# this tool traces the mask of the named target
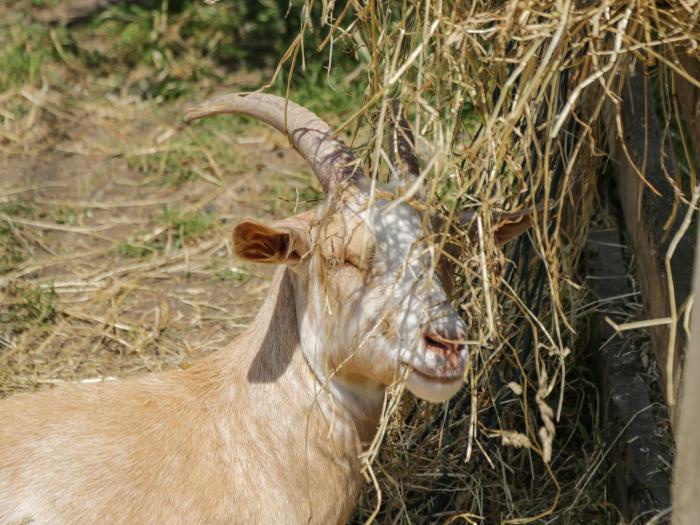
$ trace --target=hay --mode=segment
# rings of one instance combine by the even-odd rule
[[[388,403],[381,435],[364,460],[370,482],[354,520],[387,523],[445,521],[528,523],[594,519],[609,522],[619,518],[605,496],[605,472],[599,472],[605,455],[594,441],[584,444],[583,454],[570,445],[582,420],[597,423],[594,402],[586,415],[582,372],[573,368],[581,354],[587,314],[585,289],[580,284],[580,260],[597,201],[598,176],[605,153],[600,115],[610,111],[619,137],[624,135],[618,111],[620,91],[627,73],[636,60],[661,80],[656,82],[669,143],[677,133],[684,150],[675,160],[686,167],[687,179],[675,181],[677,206],[687,205],[696,180],[684,123],[667,88],[672,74],[700,87],[700,80],[684,69],[676,55],[694,53],[698,43],[699,2],[609,1],[598,3],[579,1],[448,2],[427,0],[419,3],[322,3],[319,16],[313,18],[313,2],[305,3],[307,15],[302,31],[321,26],[320,49],[332,67],[335,48],[350,47],[360,63],[366,63],[367,83],[364,104],[340,128],[355,131],[371,128],[368,141],[355,144],[375,179],[395,171],[383,140],[390,96],[408,108],[422,162],[429,204],[451,224],[465,209],[473,213],[476,237],[463,229],[444,230],[436,242],[442,247],[446,237],[466,249],[459,259],[460,294],[456,301],[472,324],[470,339],[478,341],[464,391],[444,407],[431,407],[407,397]],[[536,216],[536,227],[528,238],[507,247],[507,260],[493,241],[493,216],[501,211],[531,208],[548,202]],[[299,38],[283,58],[278,71],[309,59]]]

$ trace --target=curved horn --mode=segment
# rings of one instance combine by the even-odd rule
[[[394,99],[391,101],[389,138],[390,144],[390,159],[393,165],[398,167],[399,171],[410,180],[417,178],[420,174],[419,166],[417,156],[415,152],[415,142],[413,133],[407,121],[406,117],[398,100]]]
[[[355,156],[343,141],[332,136],[332,131],[329,125],[312,112],[295,103],[275,95],[260,93],[232,93],[212,98],[188,110],[185,120],[189,122],[207,116],[221,114],[241,114],[259,119],[288,136],[294,147],[310,165],[326,193],[343,181],[356,181],[362,174]]]

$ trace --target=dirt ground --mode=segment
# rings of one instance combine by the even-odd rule
[[[175,367],[225,345],[250,322],[267,289],[271,269],[244,265],[232,259],[229,235],[234,222],[245,216],[267,219],[285,216],[317,197],[315,184],[303,161],[277,132],[255,124],[221,120],[205,138],[200,126],[187,127],[182,124],[183,104],[148,104],[127,98],[109,103],[52,97],[50,92],[35,95],[21,144],[5,138],[0,159],[0,386],[0,395],[86,378],[120,376]],[[25,136],[31,133],[37,137],[31,152]],[[224,159],[215,152],[227,151]]]

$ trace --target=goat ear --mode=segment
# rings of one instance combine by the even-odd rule
[[[233,242],[233,249],[236,256],[242,259],[254,262],[277,264],[296,264],[307,253],[310,247],[308,235],[305,231],[286,224],[274,225],[269,226],[253,220],[245,220],[234,227],[232,236]]]
[[[543,204],[539,204],[534,208],[513,212],[496,213],[492,218],[494,234],[494,239],[499,246],[517,237],[529,229],[533,223],[532,218],[536,211],[541,214],[546,206]],[[459,216],[458,221],[460,225],[469,226],[470,236],[475,235],[475,211],[470,210],[464,212]]]
[[[519,236],[529,229],[532,225],[532,216],[535,211],[530,209],[516,212],[512,212],[499,214],[494,217],[494,238],[497,244],[501,245]]]

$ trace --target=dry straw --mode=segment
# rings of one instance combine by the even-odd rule
[[[524,523],[590,519],[617,520],[616,512],[606,501],[602,480],[597,492],[581,493],[600,469],[605,454],[594,447],[572,451],[571,443],[580,438],[584,384],[569,381],[573,348],[585,341],[585,290],[580,284],[580,259],[595,206],[597,181],[605,153],[600,122],[602,111],[613,111],[616,134],[624,134],[619,113],[620,87],[633,62],[640,61],[649,73],[658,73],[660,98],[666,97],[664,83],[672,74],[700,86],[674,56],[697,50],[700,7],[697,1],[559,1],[379,2],[321,2],[320,18],[307,15],[301,31],[320,30],[329,68],[336,48],[349,45],[366,68],[368,86],[363,104],[340,129],[372,128],[368,141],[354,145],[366,157],[370,176],[378,179],[395,170],[384,139],[390,98],[396,98],[407,109],[420,155],[426,201],[448,224],[434,241],[445,254],[450,243],[466,248],[455,260],[459,269],[457,303],[471,322],[474,354],[464,391],[444,407],[430,407],[410,399],[399,387],[387,403],[382,430],[365,459],[368,487],[354,520],[387,523],[447,521]],[[506,247],[505,254],[494,243],[492,234],[499,212],[535,209],[535,227],[529,236]],[[278,71],[305,61],[302,37],[296,40],[281,62]],[[473,219],[467,228],[451,228],[465,213]],[[676,180],[678,202],[689,202]],[[305,4],[306,14],[319,9],[312,1]],[[665,117],[676,110],[671,99]]]

